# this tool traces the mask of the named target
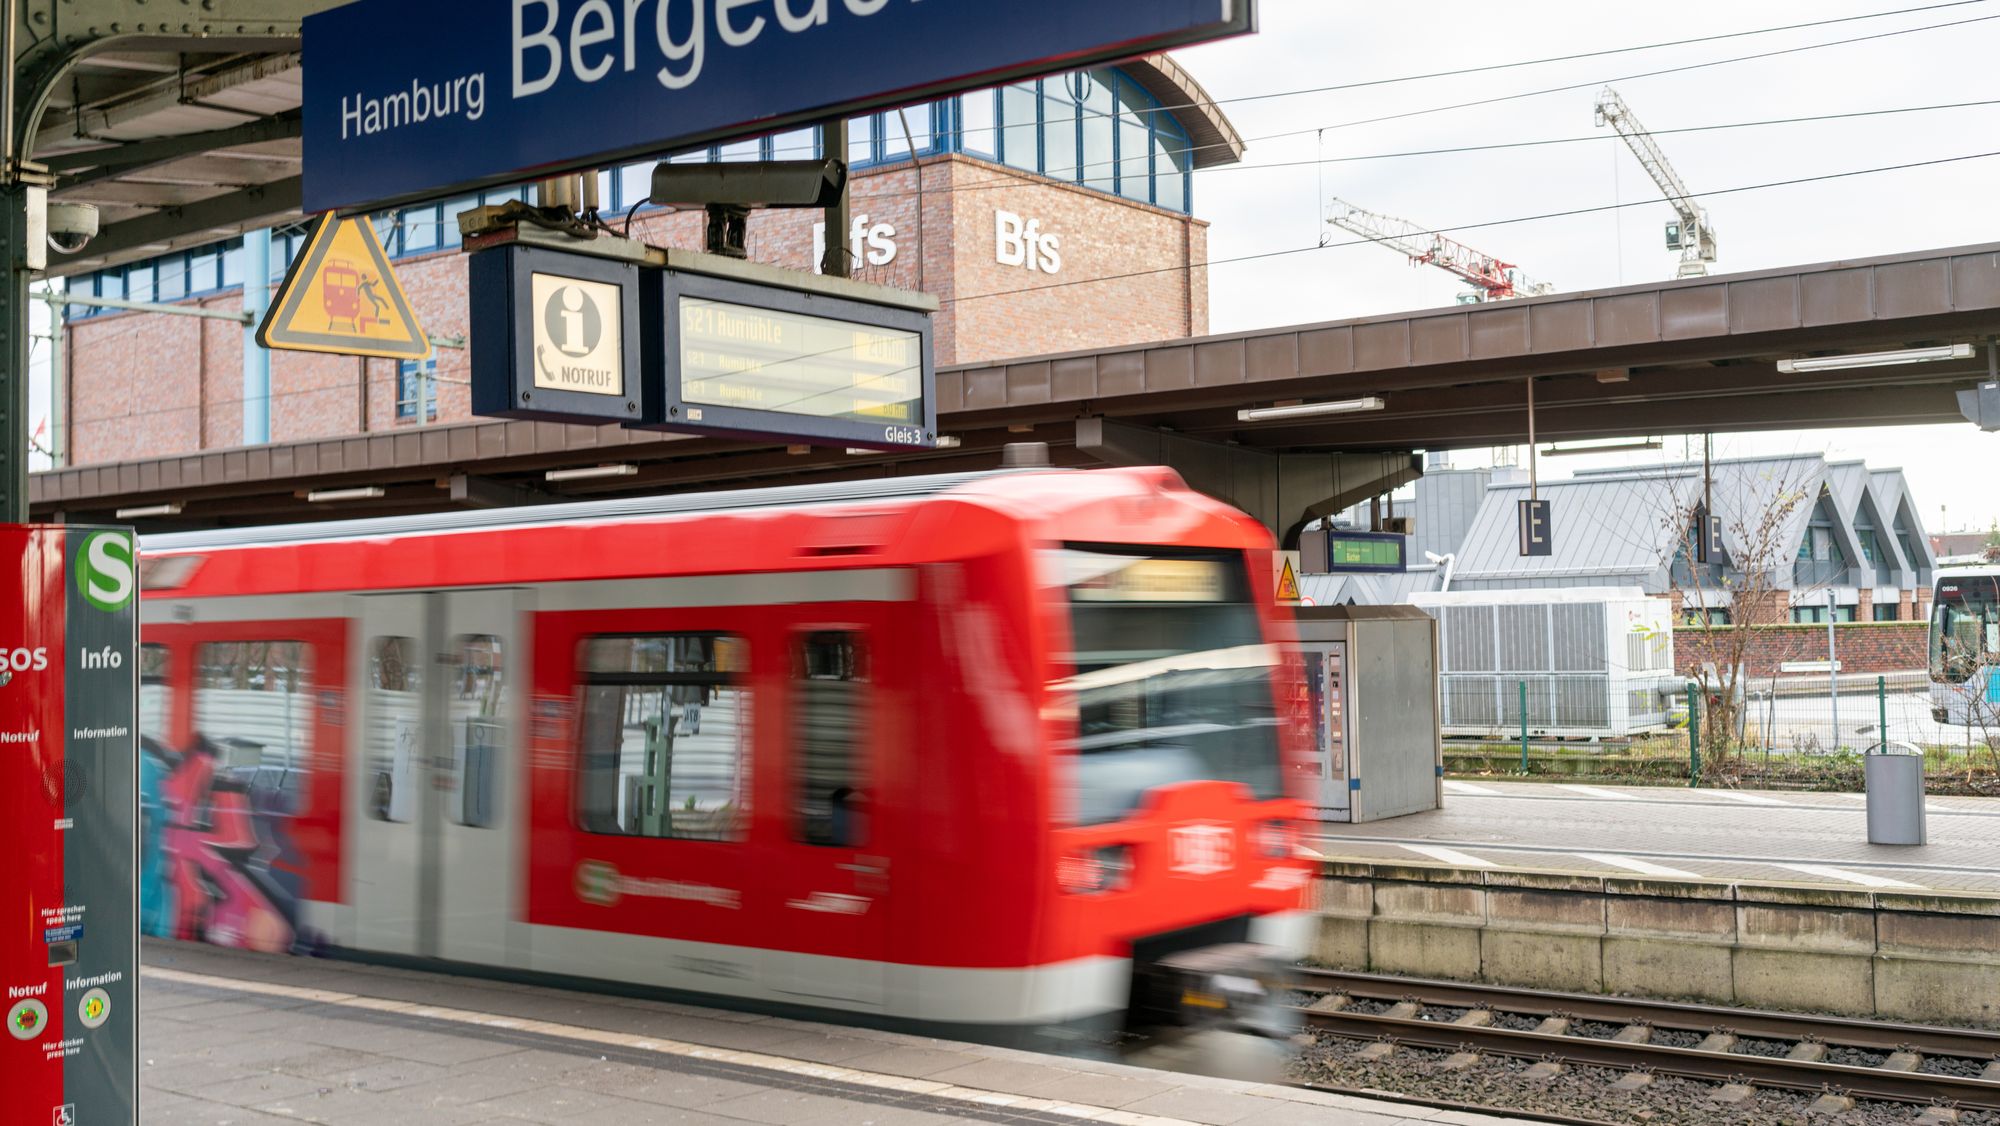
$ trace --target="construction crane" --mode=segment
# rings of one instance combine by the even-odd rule
[[[1678,220],[1666,226],[1666,248],[1682,253],[1676,277],[1706,276],[1708,264],[1716,261],[1716,236],[1706,211],[1681,180],[1662,151],[1614,89],[1607,85],[1598,94],[1595,107],[1596,126],[1610,125],[1620,135],[1679,216]]]
[[[1367,210],[1336,198],[1330,200],[1330,217],[1327,222],[1408,256],[1411,263],[1432,265],[1456,275],[1475,291],[1460,296],[1461,304],[1554,293],[1553,285],[1529,280],[1518,272],[1517,267],[1411,222]]]

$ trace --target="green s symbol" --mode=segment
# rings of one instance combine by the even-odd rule
[[[127,532],[101,531],[89,534],[78,554],[75,578],[78,591],[90,605],[107,612],[121,611],[131,603],[137,591],[136,553],[133,539]]]

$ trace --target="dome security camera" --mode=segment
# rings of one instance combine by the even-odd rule
[[[71,254],[80,252],[99,231],[99,214],[95,205],[52,201],[47,206],[48,243],[60,252]]]

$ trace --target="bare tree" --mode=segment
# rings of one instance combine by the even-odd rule
[[[1782,579],[1793,567],[1795,556],[1791,550],[1797,510],[1818,500],[1805,482],[1784,478],[1767,481],[1752,497],[1737,493],[1729,515],[1708,514],[1700,489],[1686,497],[1671,489],[1666,493],[1669,510],[1662,519],[1680,547],[1671,575],[1674,585],[1700,624],[1704,662],[1714,665],[1716,683],[1709,685],[1711,700],[1705,722],[1704,750],[1723,758],[1740,749],[1747,719],[1742,710],[1754,636],[1759,628],[1789,622],[1789,600]],[[1699,548],[1704,516],[1715,531],[1706,553]]]

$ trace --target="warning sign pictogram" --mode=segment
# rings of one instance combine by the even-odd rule
[[[1296,602],[1301,600],[1301,594],[1293,563],[1292,553],[1281,553],[1281,567],[1276,584],[1276,600],[1280,602]]]
[[[337,218],[330,214],[321,217],[306,245],[292,263],[257,334],[264,347],[398,359],[425,359],[432,347],[388,261],[371,223],[363,218]]]

